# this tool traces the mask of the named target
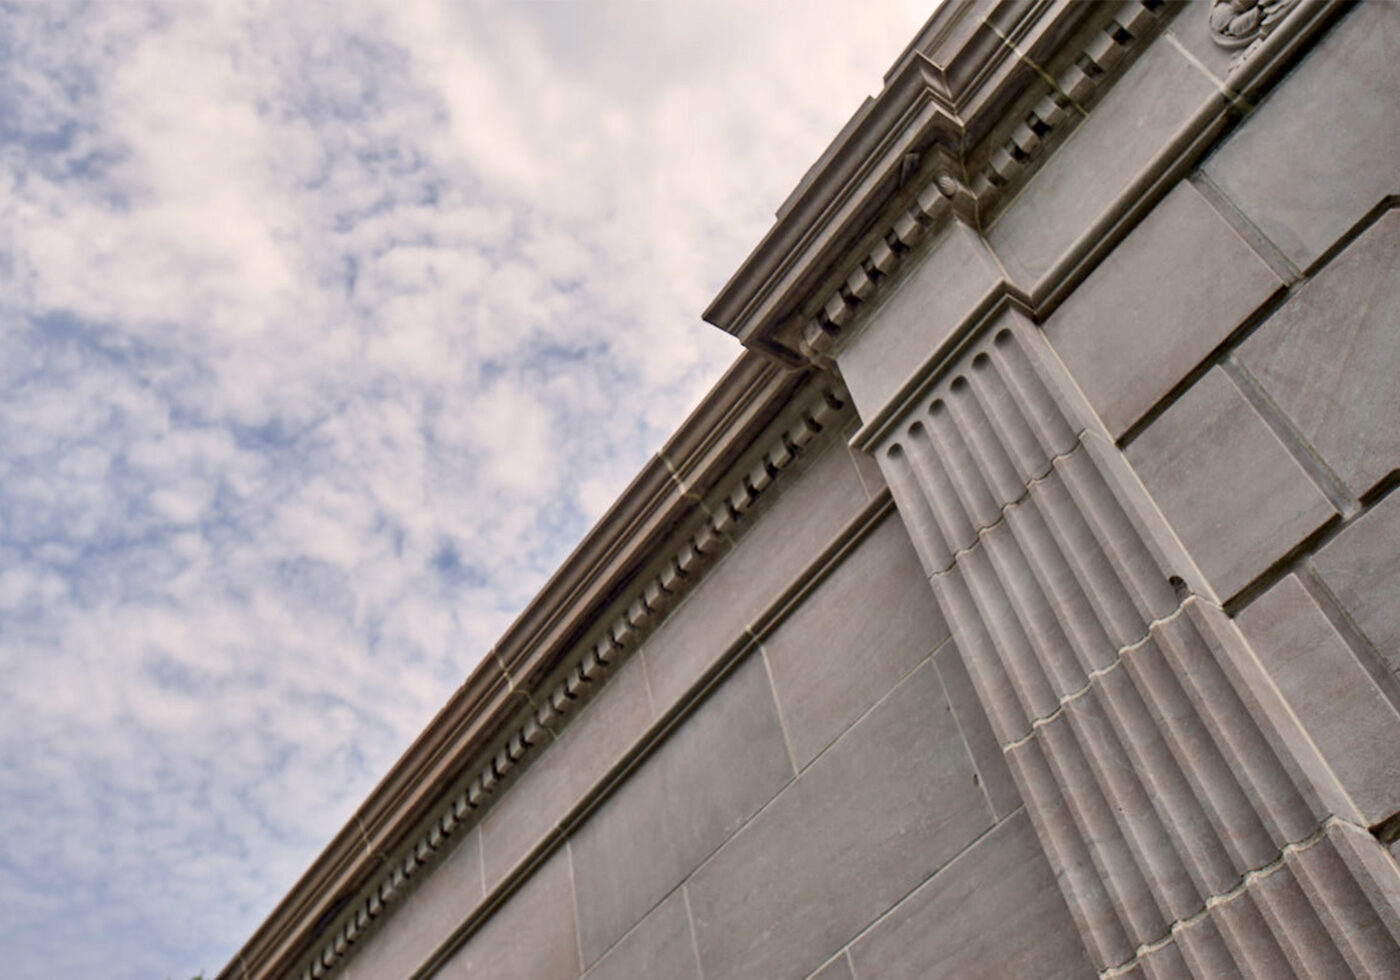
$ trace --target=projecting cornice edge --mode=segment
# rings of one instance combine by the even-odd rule
[[[796,340],[802,328],[789,322],[800,299],[820,286],[830,267],[894,210],[911,205],[919,194],[947,175],[966,182],[973,144],[994,128],[1020,95],[1044,75],[1042,67],[1088,17],[1096,5],[1041,0],[1033,3],[984,0],[945,4],[886,75],[883,91],[866,101],[779,209],[777,221],[704,312],[704,319],[738,337],[746,345],[790,365],[804,360]],[[1141,35],[1156,23],[1150,8],[1160,5],[1156,0],[1129,0],[1129,21]]]

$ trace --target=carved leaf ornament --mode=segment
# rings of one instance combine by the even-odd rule
[[[1240,48],[1263,40],[1286,15],[1298,0],[1213,0],[1209,15],[1209,26],[1212,39],[1218,44],[1227,48]]]

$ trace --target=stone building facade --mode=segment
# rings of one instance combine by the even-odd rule
[[[1400,538],[1400,4],[1277,0],[1186,3],[947,0],[779,211],[776,224],[705,313],[747,350],[643,471],[227,968],[223,978],[739,978],[1400,976]]]

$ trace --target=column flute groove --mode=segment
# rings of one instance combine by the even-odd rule
[[[1395,865],[1377,860],[1375,840],[1327,810],[1330,788],[1313,785],[1296,753],[1304,743],[1249,670],[1251,652],[1222,610],[1186,590],[1167,556],[1175,554],[1106,454],[1117,451],[1095,431],[1032,325],[1011,313],[998,328],[968,347],[884,439],[875,451],[1090,955],[1103,976],[1366,976],[1400,961],[1400,920],[1393,905]]]

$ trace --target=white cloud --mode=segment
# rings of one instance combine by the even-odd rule
[[[16,4],[1,19],[0,186],[0,662],[10,694],[0,731],[0,937],[7,976],[187,976],[226,961],[738,349],[698,319],[698,312],[765,230],[773,211],[920,24],[923,12],[838,3],[461,5],[439,0],[359,0],[338,4],[134,2]]]

